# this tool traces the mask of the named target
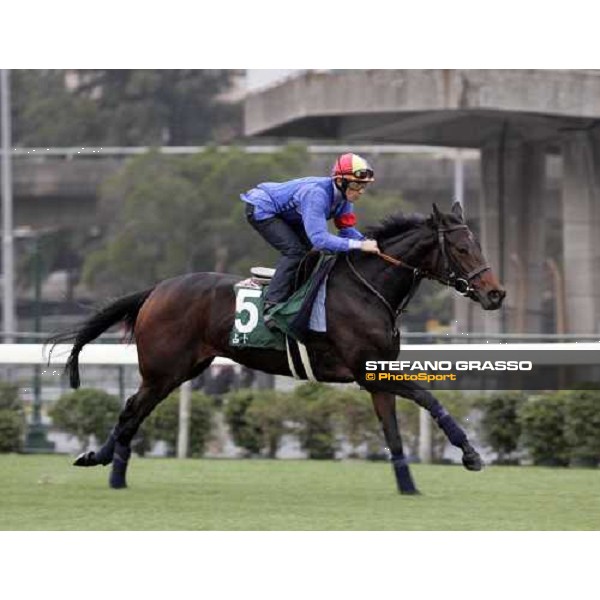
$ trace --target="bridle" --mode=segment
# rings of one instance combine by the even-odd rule
[[[352,263],[349,254],[345,255],[346,261],[355,277],[373,293],[386,307],[393,319],[394,324],[399,314],[403,312],[415,293],[422,279],[436,280],[444,285],[452,287],[460,294],[464,296],[470,296],[476,290],[470,283],[478,276],[491,268],[487,263],[462,276],[457,275],[458,270],[451,260],[446,247],[447,243],[446,234],[455,230],[469,229],[465,223],[446,227],[437,227],[437,237],[442,265],[440,271],[442,275],[412,265],[403,260],[384,253],[378,253],[379,257],[395,266],[411,270],[413,274],[413,279],[411,287],[396,310],[393,309],[385,297],[369,282],[358,272]]]
[[[460,295],[467,296],[472,294],[475,290],[471,284],[473,280],[484,272],[492,268],[486,263],[479,267],[477,267],[462,277],[458,276],[456,272],[458,270],[455,264],[453,265],[446,248],[447,240],[444,234],[452,231],[468,229],[467,225],[462,224],[443,228],[438,228],[438,244],[441,252],[443,263],[443,272],[446,273],[446,282],[439,278],[436,279],[445,285],[452,286]]]
[[[379,253],[379,257],[394,265],[410,269],[416,276],[437,281],[452,288],[453,287],[460,295],[467,296],[475,291],[470,283],[478,276],[491,268],[487,263],[462,276],[457,275],[458,270],[450,259],[446,246],[447,242],[445,234],[454,231],[468,229],[468,225],[463,224],[446,227],[437,227],[437,233],[438,245],[442,262],[441,276],[435,273],[415,267],[402,260],[393,257],[383,253]]]

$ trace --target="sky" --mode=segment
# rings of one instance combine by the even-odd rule
[[[277,81],[285,78],[299,71],[299,69],[248,69],[246,75],[246,89],[249,91],[253,91],[271,84]]]

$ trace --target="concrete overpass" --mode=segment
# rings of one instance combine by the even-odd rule
[[[509,289],[509,310],[520,297],[525,299],[527,313],[526,330],[533,332],[541,331],[541,306],[547,236],[547,154],[558,154],[562,159],[561,203],[562,207],[562,260],[566,287],[568,327],[571,332],[600,332],[600,187],[600,70],[575,71],[537,70],[374,70],[358,71],[309,72],[248,96],[244,107],[247,136],[290,137],[343,141],[350,145],[361,143],[419,144],[481,149],[481,189],[479,213],[484,248]],[[473,328],[494,331],[509,328],[502,315],[478,315]]]

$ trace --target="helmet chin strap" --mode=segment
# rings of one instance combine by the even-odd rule
[[[345,200],[346,199],[347,199],[346,193],[348,188],[348,183],[349,183],[345,178],[341,177],[342,178],[335,178],[335,183],[336,187],[342,194]],[[338,183],[338,179],[341,179],[341,183],[339,185]]]

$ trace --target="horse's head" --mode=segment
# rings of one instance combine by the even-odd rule
[[[500,308],[505,297],[506,293],[484,257],[479,242],[464,221],[460,203],[454,202],[450,213],[442,213],[433,203],[433,213],[427,221],[427,226],[431,228],[436,239],[433,251],[430,255],[428,271],[433,277],[452,286],[460,293],[479,303],[486,310],[496,310]]]

